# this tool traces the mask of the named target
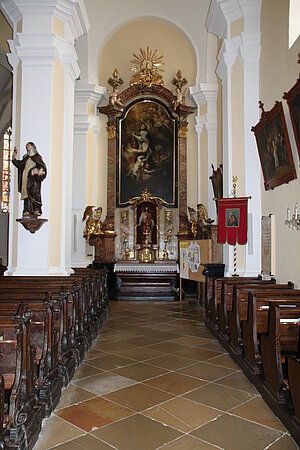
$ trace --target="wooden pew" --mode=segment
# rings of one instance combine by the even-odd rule
[[[268,322],[269,304],[272,302],[284,305],[299,305],[300,299],[299,290],[291,290],[286,293],[281,292],[280,295],[271,296],[267,293],[257,292],[258,293],[250,292],[248,296],[248,314],[246,320],[242,322],[243,336],[244,358],[245,362],[253,374],[262,374],[262,364],[260,348],[260,343],[261,335],[267,334],[268,330]]]
[[[285,363],[285,357],[290,356],[299,357],[300,353],[299,331],[300,315],[300,307],[289,308],[270,302],[269,308],[268,329],[267,335],[261,336],[261,351],[264,376],[264,385],[279,403],[285,403],[288,397],[289,393]]]
[[[255,286],[251,286],[247,285],[243,287],[235,285],[233,293],[232,308],[228,312],[229,335],[230,345],[233,350],[238,354],[243,354],[243,343],[241,322],[247,320],[248,312],[248,297],[250,292],[255,293],[261,293],[269,296],[269,297],[281,295],[284,296],[300,296],[300,290],[294,290],[294,285],[290,281],[286,284],[279,284]]]
[[[31,313],[23,303],[19,308],[17,315],[13,316],[8,312],[1,311],[0,318],[1,339],[0,340],[0,371],[4,378],[5,389],[9,400],[8,407],[8,426],[3,435],[5,443],[5,448],[26,449],[29,442],[36,442],[41,428],[42,421],[45,415],[45,404],[38,402],[36,382],[36,362],[35,349],[30,344],[30,325]]]
[[[4,379],[2,374],[0,374],[0,448],[4,448],[3,434],[4,430],[4,422],[5,404],[5,390]]]
[[[18,277],[17,286],[14,277],[6,277],[0,281],[0,289],[16,289],[24,291],[24,289],[41,292],[43,293],[50,291],[54,297],[64,297],[66,301],[62,304],[64,311],[64,339],[74,351],[74,355],[76,359],[76,365],[78,365],[82,360],[84,356],[83,336],[79,332],[81,317],[85,310],[85,306],[80,302],[83,301],[80,296],[80,287],[75,281],[65,277]]]
[[[58,330],[55,330],[54,323],[54,317],[55,301],[53,301],[50,294],[45,296],[36,294],[33,301],[32,295],[25,292],[16,294],[12,293],[5,294],[0,290],[0,314],[7,314],[8,312],[12,315],[16,312],[21,301],[26,303],[31,312],[30,339],[31,345],[36,347],[38,394],[40,401],[44,402],[46,407],[46,416],[49,416],[58,404],[60,398],[63,382],[63,371],[60,367],[60,362],[58,356],[59,339]]]
[[[260,275],[257,277],[244,277],[238,278],[226,277],[216,278],[212,280],[212,285],[211,296],[207,299],[208,307],[207,305],[208,315],[208,320],[211,321],[213,327],[217,330],[219,330],[219,311],[221,300],[222,291],[222,287],[223,281],[227,283],[232,282],[242,284],[252,282],[259,282],[263,280]]]
[[[299,422],[299,428],[300,426],[300,358],[290,357],[288,359],[288,375],[290,392],[295,416]]]
[[[229,334],[228,311],[232,310],[232,306],[233,290],[235,285],[239,286],[241,284],[249,286],[253,288],[257,286],[270,285],[275,285],[277,281],[273,278],[269,280],[251,280],[245,282],[233,279],[223,281],[221,291],[221,302],[218,306],[219,320],[219,330],[220,335],[224,340],[229,341]]]
[[[51,298],[54,306],[53,315],[54,329],[57,335],[57,358],[59,369],[59,371],[63,378],[63,382],[64,386],[68,385],[74,374],[76,365],[76,350],[73,332],[73,308],[70,312],[68,301],[70,297],[70,293],[61,290],[59,294],[51,294]],[[15,303],[26,302],[32,304],[37,303],[41,308],[45,299],[45,295],[42,287],[40,293],[37,289],[37,284],[23,283],[18,282],[18,287],[13,287],[9,288],[0,283],[0,301]]]
[[[85,351],[89,349],[93,340],[97,335],[100,330],[102,323],[107,316],[107,296],[104,300],[102,293],[101,283],[106,283],[107,275],[107,270],[98,271],[88,270],[85,269],[69,277],[18,277],[18,283],[24,283],[34,286],[38,285],[40,289],[51,291],[54,294],[58,294],[63,287],[69,292],[70,296],[68,300],[68,305],[69,315],[73,316],[72,326],[74,327],[71,334],[74,339],[78,342],[76,346],[73,341],[72,346],[77,353],[76,358],[77,365],[81,362]],[[4,277],[0,282],[0,287],[6,285],[10,286],[16,282],[14,277]],[[101,304],[105,300],[105,305]]]

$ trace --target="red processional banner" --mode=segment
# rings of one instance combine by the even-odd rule
[[[243,245],[247,244],[247,213],[248,197],[240,197],[236,198],[218,198],[219,216],[218,243],[224,243],[228,242],[231,246],[236,244],[236,240],[238,240],[238,244]]]

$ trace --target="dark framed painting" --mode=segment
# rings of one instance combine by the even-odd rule
[[[300,76],[295,85],[291,88],[289,92],[285,93],[284,94],[283,98],[287,100],[293,129],[296,143],[298,151],[299,157],[300,159]]]
[[[260,121],[256,126],[252,127],[252,131],[254,132],[257,144],[259,156],[263,174],[265,190],[271,189],[297,178],[286,125],[282,104],[281,102],[276,102],[273,108],[269,111],[263,111]]]
[[[178,155],[178,133],[177,120],[166,105],[158,99],[150,98],[144,98],[136,100],[126,107],[121,117],[117,119],[117,138],[116,203],[117,207],[123,207],[129,204],[129,200],[140,195],[147,188],[152,196],[160,198],[170,207],[177,207],[178,199],[178,171],[177,167]]]

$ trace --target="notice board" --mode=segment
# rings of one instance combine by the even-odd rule
[[[179,245],[180,271],[180,278],[202,282],[205,282],[205,277],[202,273],[204,268],[203,264],[212,262],[212,239],[203,239],[201,240],[184,240],[180,241]]]

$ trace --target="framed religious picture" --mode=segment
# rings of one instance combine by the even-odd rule
[[[116,204],[118,208],[128,205],[131,198],[139,196],[147,188],[152,195],[161,199],[170,207],[177,207],[178,200],[177,185],[177,178],[178,140],[177,121],[167,106],[158,99],[150,98],[142,98],[134,101],[126,107],[121,117],[117,119],[117,139]]]
[[[137,219],[136,242],[137,245],[143,245],[146,241],[151,245],[157,245],[157,220],[156,207],[154,203],[150,202],[140,202],[137,208]]]
[[[262,110],[262,115],[260,121],[256,126],[252,127],[252,131],[254,132],[257,144],[259,156],[263,174],[265,190],[273,189],[273,188],[297,178],[292,154],[282,105],[282,102],[276,102],[273,108],[269,112],[264,111],[262,102],[259,103]]]
[[[283,98],[287,100],[288,105],[292,124],[296,143],[298,151],[299,157],[300,159],[300,76],[295,85],[291,88],[289,92],[285,93],[284,94]]]

